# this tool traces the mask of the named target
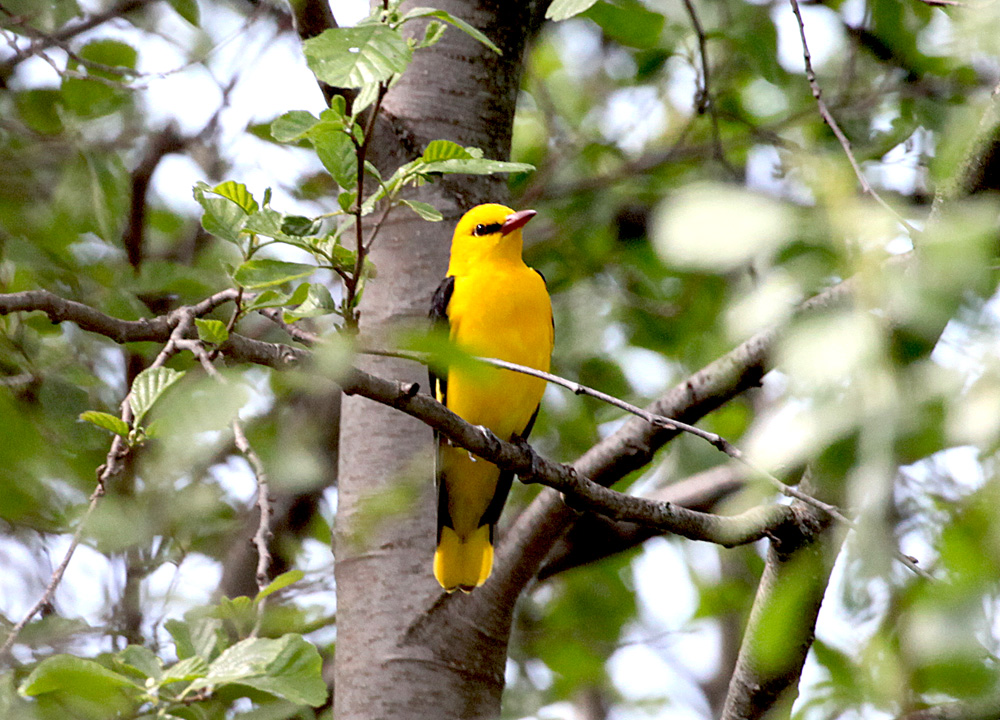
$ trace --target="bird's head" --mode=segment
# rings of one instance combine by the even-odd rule
[[[535,210],[524,210],[516,212],[510,208],[499,204],[483,204],[470,209],[460,220],[456,227],[453,238],[449,274],[457,274],[469,262],[477,259],[514,260],[521,261],[522,241],[521,228],[537,214]]]

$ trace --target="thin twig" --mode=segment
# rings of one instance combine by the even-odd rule
[[[810,52],[808,47],[803,20],[797,0],[789,0],[797,21],[802,46],[807,80],[821,116],[834,134],[842,147],[851,165],[864,193],[869,195],[888,212],[913,236],[920,232],[904,218],[881,197],[869,183],[853,153],[850,142],[829,110],[825,102],[812,65]]]
[[[273,534],[269,523],[273,513],[269,495],[269,484],[266,468],[248,440],[238,417],[232,421],[235,444],[251,466],[255,476],[257,487],[257,503],[260,513],[259,523],[252,541],[258,553],[258,561],[256,569],[256,581],[259,593],[269,585],[269,572],[272,560],[268,544]],[[212,358],[200,340],[186,339],[179,343],[179,347],[193,353],[208,375],[221,384],[226,384],[226,379],[213,364]],[[256,619],[249,637],[257,637],[262,624],[266,601],[266,596],[258,601]]]
[[[269,495],[269,484],[265,466],[249,442],[238,419],[233,421],[233,429],[236,446],[250,463],[257,480],[257,503],[259,510],[259,523],[253,539],[258,555],[258,561],[256,569],[256,580],[259,593],[269,584],[269,572],[272,559],[268,544],[273,534],[270,525],[270,520],[273,513]],[[254,627],[250,633],[250,637],[256,637],[260,630],[265,609],[266,597],[259,599],[257,606],[257,615]]]
[[[570,390],[575,394],[589,396],[626,411],[657,427],[687,433],[705,440],[725,454],[765,478],[779,491],[813,506],[844,522],[852,522],[835,507],[791,488],[773,475],[751,463],[735,445],[719,435],[680,421],[652,413],[637,406],[598,390],[544,371],[494,358],[474,357],[476,361],[499,368],[535,377]],[[399,350],[362,349],[363,354],[404,358],[427,364],[433,361],[433,356],[427,353]]]
[[[277,308],[264,308],[256,310],[261,314],[283,329],[291,338],[307,346],[313,346],[323,340],[317,335],[292,324],[285,322],[281,310]]]
[[[372,108],[360,144],[351,132],[349,136],[355,145],[357,161],[357,196],[354,203],[353,213],[355,217],[356,252],[353,276],[345,284],[345,294],[343,312],[348,329],[357,330],[358,315],[353,307],[368,248],[364,242],[362,222],[362,215],[365,173],[365,164],[377,115],[380,109],[382,101],[388,89],[388,82],[380,82],[376,99]]]
[[[735,170],[726,159],[722,146],[717,112],[714,101],[711,96],[710,83],[710,66],[708,61],[707,44],[707,39],[696,10],[691,0],[682,0],[694,28],[697,39],[702,70],[698,89],[696,95],[696,110],[699,115],[709,114],[712,127],[712,145],[715,158],[729,171],[735,175]]]

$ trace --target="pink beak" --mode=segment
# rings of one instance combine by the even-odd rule
[[[534,210],[529,209],[519,211],[507,216],[501,227],[500,231],[502,235],[506,235],[522,227],[534,217],[538,213]]]

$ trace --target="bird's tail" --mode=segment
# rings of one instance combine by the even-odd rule
[[[466,593],[483,584],[490,574],[493,561],[492,528],[489,524],[480,527],[463,540],[454,529],[443,525],[440,530],[440,537],[434,557],[434,575],[443,588],[449,593],[459,589]]]

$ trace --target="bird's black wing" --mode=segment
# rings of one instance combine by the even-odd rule
[[[432,322],[433,329],[441,328],[446,332],[449,328],[449,321],[447,312],[449,303],[454,290],[455,278],[449,275],[440,283],[433,296],[429,316]],[[441,482],[440,471],[440,458],[437,456],[435,463],[435,480],[438,494],[437,543],[441,540],[441,527],[453,525],[448,510],[448,499],[445,484]],[[443,377],[435,373],[433,366],[429,364],[428,371],[431,394],[442,403],[446,403],[447,397],[447,372]],[[433,434],[438,455],[441,447],[441,437],[436,429]]]
[[[446,332],[449,328],[448,307],[454,290],[455,280],[454,276],[449,275],[443,280],[434,293],[429,314],[434,329],[443,328]],[[447,375],[440,377],[434,371],[433,366],[428,366],[431,393],[442,403],[446,403],[447,381]]]

